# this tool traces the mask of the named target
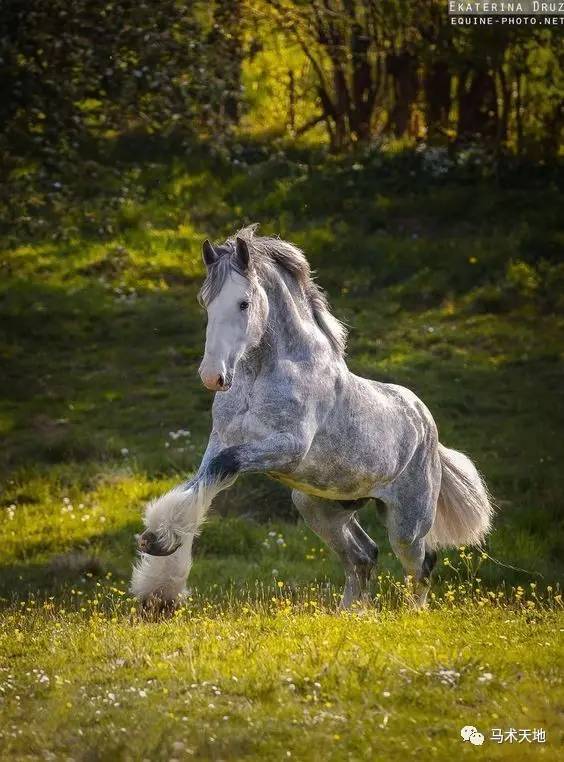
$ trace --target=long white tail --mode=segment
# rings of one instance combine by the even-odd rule
[[[490,530],[493,516],[493,508],[486,485],[472,461],[465,454],[439,445],[439,452],[442,468],[442,478],[435,521],[426,538],[426,544],[429,548],[448,547],[464,545],[481,545]]]

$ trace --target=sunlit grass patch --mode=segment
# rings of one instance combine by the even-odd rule
[[[563,620],[554,591],[528,591],[524,594],[484,596],[484,605],[478,608],[471,598],[435,601],[429,611],[417,613],[393,605],[336,614],[335,605],[323,590],[307,587],[288,592],[282,579],[261,591],[212,600],[193,594],[171,619],[151,621],[140,616],[122,583],[101,579],[87,592],[72,588],[65,599],[28,599],[3,611],[0,627],[0,653],[5,660],[0,677],[2,693],[0,741],[4,755],[68,754],[76,744],[105,758],[166,758],[179,752],[200,758],[249,759],[284,758],[288,752],[297,759],[341,758],[373,759],[375,754],[398,760],[414,752],[405,730],[412,727],[418,752],[442,758],[459,743],[459,728],[469,722],[484,729],[505,725],[546,727],[552,744],[557,742],[557,717],[554,702],[560,687],[555,665],[559,657],[557,631]],[[488,758],[512,758],[489,743]],[[25,716],[34,716],[34,723],[22,722]]]

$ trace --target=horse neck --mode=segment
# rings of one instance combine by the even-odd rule
[[[292,278],[277,274],[265,287],[269,302],[269,313],[268,324],[261,343],[261,350],[275,357],[286,357],[297,356],[301,358],[327,348],[327,340],[314,319],[311,308],[304,295],[301,288]]]

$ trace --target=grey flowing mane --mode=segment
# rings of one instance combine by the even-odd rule
[[[302,251],[294,245],[277,237],[256,236],[255,232],[259,225],[254,224],[241,229],[221,246],[216,246],[215,250],[220,256],[216,263],[209,268],[208,274],[199,294],[200,301],[205,305],[209,305],[221,290],[230,271],[234,271],[250,279],[268,280],[272,265],[293,278],[310,307],[316,323],[329,340],[334,350],[341,356],[345,353],[347,333],[345,326],[331,313],[326,295],[314,280],[310,266]],[[251,253],[252,268],[250,273],[243,273],[238,266],[235,255],[236,238],[241,238],[246,242]]]

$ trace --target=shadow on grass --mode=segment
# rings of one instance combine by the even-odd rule
[[[1,457],[3,469],[42,464],[47,465],[74,459],[80,462],[119,457],[123,447],[127,447],[133,457],[139,452],[146,453],[152,465],[158,459],[163,466],[168,460],[164,446],[170,431],[189,425],[199,448],[209,427],[210,396],[202,389],[196,372],[202,346],[204,322],[195,300],[195,286],[154,293],[141,293],[132,304],[121,304],[113,294],[93,284],[71,293],[62,287],[16,282],[3,295],[2,347],[5,361],[0,383],[2,411],[11,434]],[[192,467],[199,459],[193,441],[187,443],[179,465]],[[156,449],[161,457],[153,457]]]

